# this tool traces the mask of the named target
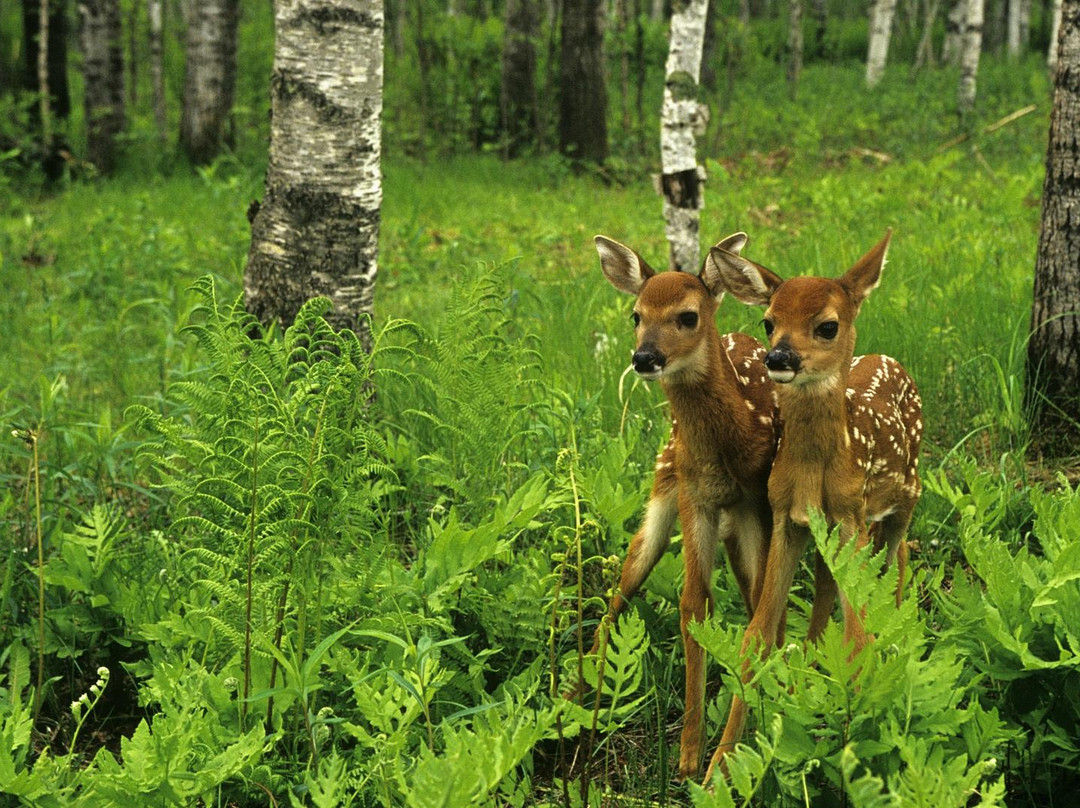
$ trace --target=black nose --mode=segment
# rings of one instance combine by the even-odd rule
[[[635,371],[642,373],[654,372],[663,368],[665,362],[665,358],[660,352],[648,347],[643,347],[633,353],[632,362]]]
[[[789,348],[785,346],[780,346],[769,351],[764,360],[767,369],[775,371],[782,371],[787,370],[794,371],[798,371],[801,363],[799,357]]]

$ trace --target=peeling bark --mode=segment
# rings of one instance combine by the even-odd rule
[[[703,206],[703,189],[704,169],[698,165],[696,143],[697,137],[703,134],[708,117],[708,110],[699,100],[699,82],[708,0],[685,0],[675,4],[671,20],[669,52],[666,64],[666,77],[661,115],[661,146],[663,209],[670,250],[670,266],[679,271],[696,272],[700,264],[699,229],[700,210]]]
[[[1080,0],[1063,0],[1062,7],[1058,68],[1055,75],[1053,105],[1048,142],[1040,236],[1035,271],[1031,336],[1028,345],[1027,379],[1036,430],[1045,451],[1080,449],[1080,277],[1080,100]]]
[[[334,308],[328,318],[336,328],[355,329],[366,347],[371,347],[368,317],[372,311],[381,202],[380,152],[383,69],[383,14],[380,0],[277,0],[275,8],[275,57],[271,85],[272,120],[270,154],[264,197],[253,218],[251,245],[245,277],[245,304],[262,321],[290,324],[305,301],[319,295],[330,298]]]

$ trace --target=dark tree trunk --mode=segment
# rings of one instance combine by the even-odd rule
[[[121,18],[118,0],[80,0],[78,6],[81,18],[81,45],[83,53],[84,91],[84,103],[87,138],[87,159],[102,173],[110,173],[115,166],[116,139],[124,127],[124,74]]]
[[[263,322],[291,323],[304,302],[315,296],[328,296],[334,307],[328,318],[335,327],[355,329],[365,346],[371,347],[369,325],[375,279],[381,199],[380,176],[383,38],[382,0],[337,0],[331,9],[325,0],[275,0],[275,55],[271,86],[272,117],[270,155],[263,202],[253,214],[251,246],[245,276],[246,308]]]
[[[1080,277],[1080,221],[1075,212],[1080,209],[1080,185],[1077,181],[1077,167],[1080,163],[1080,34],[1080,0],[1063,0],[1046,166],[1040,236],[1035,272],[1031,338],[1028,344],[1027,382],[1033,411],[1035,432],[1044,451],[1068,453],[1080,449]]]
[[[561,151],[575,159],[600,164],[606,160],[608,151],[606,116],[607,101],[604,78],[603,27],[604,0],[564,0],[561,22],[559,143]]]
[[[180,134],[181,147],[193,162],[201,164],[212,161],[227,144],[226,123],[232,107],[236,77],[236,54],[239,0],[188,0],[185,79]]]
[[[502,135],[506,155],[512,158],[518,156],[524,148],[536,143],[539,126],[538,104],[536,90],[537,41],[540,23],[538,0],[507,0],[501,76],[501,111]]]
[[[67,73],[67,29],[66,0],[50,0],[48,22],[47,61],[48,84],[50,97],[49,105],[51,113],[56,119],[68,119],[70,112],[70,94]],[[22,0],[23,19],[22,70],[22,87],[30,92],[37,93],[40,86],[38,61],[39,57],[39,38],[40,0]]]

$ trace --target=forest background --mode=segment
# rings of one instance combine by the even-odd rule
[[[856,563],[842,573],[866,597],[874,650],[853,667],[833,625],[820,645],[803,648],[810,578],[800,575],[789,614],[790,644],[759,667],[752,733],[713,794],[674,780],[681,685],[678,539],[647,582],[648,593],[613,630],[601,691],[577,706],[557,696],[595,625],[648,491],[654,454],[669,438],[662,392],[623,374],[633,342],[628,303],[603,281],[590,237],[604,232],[663,266],[668,251],[654,182],[667,35],[664,9],[612,2],[605,36],[607,157],[592,163],[557,150],[557,30],[545,16],[537,44],[537,138],[511,160],[500,123],[501,2],[387,3],[382,215],[372,354],[326,325],[322,303],[308,305],[291,328],[260,339],[239,298],[250,236],[247,209],[263,190],[274,30],[270,3],[241,4],[236,92],[221,153],[191,162],[178,144],[185,65],[184,16],[167,3],[163,43],[165,122],[155,115],[145,6],[121,1],[127,111],[108,172],[89,161],[78,49],[66,69],[73,101],[50,168],[35,125],[36,96],[19,88],[23,4],[0,4],[0,422],[0,533],[0,802],[36,805],[267,805],[1071,805],[1080,776],[1080,506],[1074,464],[1042,461],[1033,450],[1024,371],[1050,106],[1050,6],[1034,5],[1022,48],[1007,48],[1005,3],[989,2],[974,107],[958,112],[959,67],[942,61],[946,10],[931,2],[899,4],[885,74],[867,89],[868,22],[864,5],[830,1],[821,27],[807,15],[802,68],[791,79],[788,6],[714,3],[703,73],[709,120],[699,151],[707,172],[702,247],[740,228],[751,235],[747,255],[782,272],[841,273],[891,226],[895,234],[885,279],[861,314],[859,351],[895,355],[918,381],[925,405],[924,494],[911,530],[913,579],[902,608],[892,608],[890,585]],[[715,743],[737,678],[744,612],[725,564],[716,572],[717,614],[699,633],[712,657],[707,730]],[[760,336],[759,313],[726,300],[718,325]]]

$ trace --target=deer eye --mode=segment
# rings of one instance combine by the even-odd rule
[[[838,321],[828,321],[820,324],[815,330],[815,334],[823,339],[830,340],[836,337],[838,332]]]
[[[686,312],[680,313],[677,317],[678,324],[683,327],[688,328],[695,328],[698,322],[698,313],[690,311],[692,312]]]
[[[774,326],[772,322],[766,319],[762,321],[763,328],[767,337],[771,337],[774,329]]]
[[[636,328],[640,323],[641,318],[638,312],[634,311],[631,315],[631,318],[635,327]]]

